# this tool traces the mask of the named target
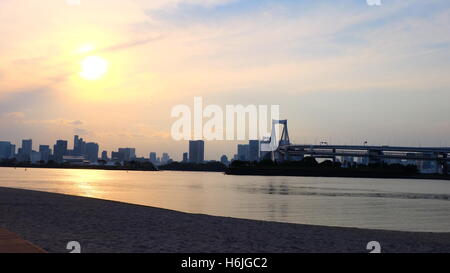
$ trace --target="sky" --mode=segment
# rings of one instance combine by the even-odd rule
[[[47,0],[0,0],[0,140],[19,144],[22,139],[33,138],[35,150],[39,144],[54,144],[57,139],[67,139],[71,147],[74,133],[99,144],[101,149],[109,152],[120,147],[136,147],[138,155],[148,157],[149,152],[167,152],[178,161],[188,148],[186,141],[174,141],[169,131],[176,119],[171,116],[172,107],[182,104],[193,106],[194,97],[202,97],[205,105],[280,105],[281,118],[288,119],[291,142],[317,144],[323,141],[333,144],[361,144],[365,141],[374,145],[450,146],[450,2],[446,0],[382,0],[382,6],[370,6],[363,0],[94,0],[85,1]],[[218,159],[223,153],[231,157],[236,151],[236,141],[212,141],[205,144],[206,159]],[[88,56],[98,57],[107,64],[106,72],[96,79],[83,78],[83,66]]]

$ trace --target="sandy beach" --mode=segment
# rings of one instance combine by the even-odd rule
[[[379,241],[383,252],[450,252],[450,233],[430,233],[404,232],[304,225],[250,220],[185,213],[163,209],[103,200],[58,194],[6,188],[0,188],[0,228],[6,228],[34,244],[49,252],[68,252],[65,247],[69,241],[79,241],[83,252],[94,253],[112,252],[151,253],[225,252],[274,252],[278,253],[289,252],[297,253],[324,252],[368,252],[365,247],[369,241]]]

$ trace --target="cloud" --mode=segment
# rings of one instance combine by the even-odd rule
[[[79,135],[84,136],[90,135],[90,132],[87,130],[80,128],[74,128],[73,132],[74,132],[75,135]]]
[[[79,120],[74,120],[76,121],[72,121],[68,124],[75,125],[82,125],[83,123],[83,122]]]
[[[82,125],[83,123],[82,121],[78,120],[70,120],[62,118],[57,118],[59,119],[42,119],[38,120],[34,119],[25,120],[21,121],[26,124],[34,125],[38,124],[42,125],[67,126],[73,126]]]
[[[163,36],[159,35],[159,36],[147,38],[145,39],[132,41],[127,43],[121,43],[110,46],[99,50],[94,52],[108,52],[121,50],[128,49],[139,46],[145,45],[154,41],[157,41],[163,38]]]
[[[5,118],[12,119],[21,119],[25,118],[25,113],[21,112],[9,112],[11,113],[6,113],[3,115]]]
[[[167,9],[171,9],[179,7],[179,5],[183,4],[200,6],[205,7],[211,7],[229,4],[230,3],[238,2],[240,0],[154,0],[150,1],[144,0],[135,0],[139,5],[145,9],[156,10]]]

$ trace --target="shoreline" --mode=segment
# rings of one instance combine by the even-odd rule
[[[360,173],[348,174],[328,174],[321,172],[316,172],[306,173],[302,170],[298,171],[280,170],[258,170],[236,169],[223,171],[209,170],[195,170],[161,169],[154,170],[134,168],[119,168],[115,167],[109,168],[101,167],[63,166],[58,167],[52,166],[36,166],[32,165],[28,166],[0,166],[0,168],[39,169],[64,169],[87,170],[133,171],[156,172],[170,171],[189,172],[197,172],[220,173],[227,175],[242,176],[264,176],[299,177],[319,177],[352,178],[363,178],[386,179],[410,179],[433,180],[450,180],[450,175],[428,174],[402,175],[370,175],[372,174],[365,175]]]
[[[379,241],[383,252],[450,252],[450,233],[409,232],[306,225],[242,219],[186,213],[165,209],[91,198],[52,193],[0,187],[0,226],[18,234],[25,239],[49,252],[58,252],[67,253],[66,244],[70,241],[79,241],[83,252],[103,253],[107,252],[142,253],[228,253],[232,252],[251,253],[271,252],[276,253],[341,253],[357,252],[367,253],[366,246],[369,241]]]
[[[15,168],[24,169],[66,169],[87,170],[101,170],[122,171],[138,171],[153,172],[157,172],[158,170],[149,169],[141,168],[135,168],[117,167],[113,166],[109,167],[105,166],[55,166],[35,165],[0,165],[0,168],[12,168],[17,169]]]

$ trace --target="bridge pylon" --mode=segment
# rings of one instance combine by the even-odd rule
[[[261,148],[260,146],[262,152],[267,152],[264,158],[269,158],[274,161],[284,161],[287,154],[280,152],[280,147],[285,147],[291,145],[289,135],[287,120],[272,120],[272,129],[270,138],[261,141]],[[277,130],[276,125],[283,125],[283,129],[282,129],[280,138],[278,139],[279,134]]]

